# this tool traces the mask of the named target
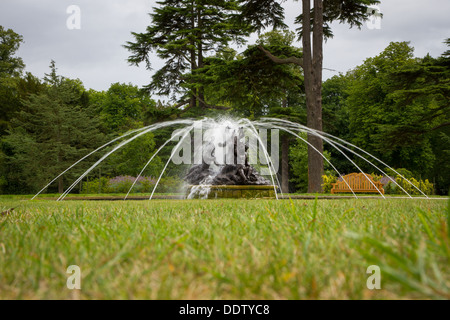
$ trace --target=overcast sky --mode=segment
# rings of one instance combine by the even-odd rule
[[[24,37],[24,41],[17,55],[24,59],[26,70],[41,78],[48,72],[50,61],[55,59],[59,74],[74,79],[79,78],[87,88],[106,91],[113,82],[132,83],[140,86],[150,83],[151,73],[143,66],[139,67],[129,66],[126,60],[130,53],[121,46],[132,39],[131,32],[143,32],[150,21],[148,14],[156,4],[156,0],[38,0],[0,0],[0,25],[12,29]],[[415,48],[416,56],[421,57],[429,53],[436,58],[446,50],[443,40],[450,37],[450,0],[431,0],[427,1],[411,0],[382,0],[379,9],[384,16],[378,30],[376,23],[370,28],[365,24],[361,30],[349,29],[347,25],[335,24],[333,28],[335,36],[326,43],[324,49],[324,67],[341,72],[345,72],[360,64],[367,58],[378,54],[392,41],[410,41]],[[289,0],[283,4],[286,9],[286,23],[295,31],[294,19],[301,11],[301,2]],[[67,12],[69,5],[77,5],[81,11],[81,29],[68,30],[67,21],[70,16]],[[153,65],[156,70],[162,66],[162,61],[154,57]],[[325,79],[338,73],[324,70]],[[254,36],[249,43],[254,43]]]

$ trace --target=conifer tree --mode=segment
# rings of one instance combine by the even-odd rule
[[[168,0],[158,1],[158,6],[151,15],[151,24],[144,33],[132,32],[135,40],[124,45],[132,54],[128,60],[130,64],[137,65],[144,61],[148,69],[152,68],[150,53],[155,52],[166,64],[152,76],[152,82],[145,88],[160,95],[170,95],[178,102],[177,107],[182,107],[189,103],[191,109],[200,106],[200,109],[213,108],[215,106],[207,105],[202,84],[190,82],[183,76],[187,73],[194,73],[204,66],[204,60],[208,53],[217,51],[226,46],[231,42],[243,43],[243,36],[247,35],[249,30],[244,26],[236,24],[236,19],[239,8],[236,1],[218,0],[214,1],[198,0],[184,0],[180,1]]]
[[[32,94],[24,101],[22,110],[11,120],[12,128],[3,140],[4,147],[7,151],[6,160],[10,170],[7,179],[9,184],[16,184],[16,186],[9,186],[9,190],[19,190],[23,192],[35,192],[53,178],[69,167],[74,162],[99,146],[105,139],[99,131],[97,121],[90,117],[81,108],[83,92],[80,92],[80,81],[67,79],[57,75],[55,63],[51,62],[51,71],[44,79],[45,88],[37,94]],[[57,181],[57,191],[63,193],[65,179],[74,179],[82,168],[78,168],[69,172]]]
[[[261,45],[260,49],[273,61],[280,64],[294,64],[303,68],[307,107],[307,126],[316,130],[322,130],[322,81],[323,59],[323,42],[325,38],[333,35],[329,24],[336,21],[360,28],[372,13],[369,6],[380,3],[376,0],[302,0],[302,14],[298,15],[297,22],[302,26],[298,29],[303,47],[303,56],[300,60],[296,57],[279,58]],[[308,187],[308,192],[320,192],[321,188],[324,163],[322,156],[313,149],[323,152],[323,141],[312,135],[308,135],[308,140],[313,147],[309,147],[308,154],[308,168],[309,172]],[[277,0],[242,0],[241,5],[249,10],[242,10],[250,24],[252,19],[256,25],[263,27],[269,24],[276,25],[277,21],[271,14],[277,4]],[[253,12],[249,8],[257,8],[259,12]]]
[[[254,118],[265,116],[282,118],[294,121],[300,121],[306,119],[305,109],[303,79],[302,70],[290,65],[279,65],[266,58],[265,54],[253,45],[240,54],[230,48],[220,52],[215,57],[207,58],[205,66],[198,75],[197,83],[203,81],[212,101],[217,104],[231,106],[239,115]],[[257,44],[263,45],[279,56],[292,56],[301,57],[301,49],[293,46],[295,33],[285,30],[275,30],[262,34],[257,41]],[[289,192],[289,135],[281,133],[281,142],[282,159],[281,168],[281,180],[283,192]]]

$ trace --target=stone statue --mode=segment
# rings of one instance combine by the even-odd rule
[[[220,172],[216,175],[214,173],[210,165],[204,162],[201,164],[192,167],[184,178],[185,181],[192,185],[206,184],[215,185],[270,185],[271,183],[257,173],[249,163],[248,151],[249,147],[245,143],[245,157],[244,164],[238,163],[238,139],[236,135],[234,135],[233,143],[234,145],[234,160],[233,164],[227,164],[222,167]]]

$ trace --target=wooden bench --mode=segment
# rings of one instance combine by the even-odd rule
[[[376,181],[374,181],[372,176],[368,174],[364,175],[363,173],[353,173],[342,177],[346,181],[339,181],[333,184],[333,187],[331,191],[332,194],[341,193],[348,193],[353,191],[355,193],[380,193],[384,194],[383,183]]]

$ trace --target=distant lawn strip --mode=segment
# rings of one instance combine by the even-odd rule
[[[0,299],[306,299],[447,299],[450,291],[450,238],[447,201],[389,199],[385,200],[353,199],[308,201],[304,200],[205,200],[180,201],[174,200],[134,201],[25,201],[1,198],[0,208],[8,213],[0,217]],[[71,264],[81,267],[81,291],[72,291],[67,288],[67,269]],[[367,268],[375,264],[381,268],[381,290],[369,290]]]
[[[122,194],[116,193],[118,194],[70,194],[64,199],[67,200],[106,200],[124,200],[126,194]],[[179,193],[155,193],[153,196],[154,199],[179,199],[183,197],[183,194]],[[35,195],[0,195],[0,201],[5,200],[31,200]],[[59,198],[60,194],[39,194],[35,200],[56,200]],[[151,193],[146,194],[144,193],[138,193],[136,194],[130,194],[127,199],[137,199],[141,200],[150,199]]]
[[[309,200],[319,199],[323,200],[342,199],[355,199],[354,195],[348,193],[334,194],[307,194],[303,193],[287,194],[278,193],[279,199],[288,200],[288,199]],[[88,200],[99,201],[103,200],[108,201],[117,201],[124,200],[126,194],[69,194],[64,200]],[[152,199],[154,200],[158,199],[165,200],[179,200],[184,199],[185,194],[179,193],[155,193]],[[5,200],[31,200],[35,195],[0,195],[0,201]],[[127,200],[149,200],[151,193],[146,194],[144,193],[137,193],[128,195]],[[34,200],[57,200],[60,195],[58,194],[41,194]],[[378,199],[383,200],[382,195],[372,194],[357,194],[357,197],[361,199]],[[385,199],[411,199],[406,195],[385,195]],[[450,198],[443,196],[437,196],[428,196],[429,199],[445,201]],[[427,199],[423,196],[413,195],[412,198],[417,199]]]

